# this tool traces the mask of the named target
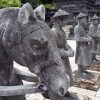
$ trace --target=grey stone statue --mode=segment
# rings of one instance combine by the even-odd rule
[[[100,23],[98,26],[97,33],[98,39],[97,48],[96,55],[100,55]]]
[[[67,93],[69,86],[70,88],[70,77],[69,73],[67,74],[64,62],[66,62],[63,60],[61,58],[61,53],[58,53],[64,51],[66,55],[66,56],[72,55],[74,54],[66,53],[65,50],[63,48],[67,49],[68,45],[64,44],[61,43],[61,44],[62,50],[58,49],[57,44],[55,38],[55,36],[51,30],[44,21],[39,20],[44,18],[39,18],[42,16],[38,16],[38,18],[36,18],[35,14],[30,4],[28,3],[25,4],[21,7],[23,8],[5,8],[0,10],[0,85],[17,85],[22,84],[21,79],[17,76],[13,78],[13,61],[15,61],[19,64],[25,66],[29,68],[31,72],[35,73],[39,77],[39,81],[41,82],[47,87],[49,96],[51,100],[62,100],[59,98],[63,96]],[[5,100],[24,100],[24,97],[22,96],[17,96],[15,97],[0,97],[0,99]],[[67,59],[66,64],[68,62],[68,67],[69,65],[69,61],[68,60]],[[67,70],[69,71],[70,66]],[[64,48],[62,45],[65,45]],[[61,39],[63,39],[62,36]],[[66,40],[61,40],[64,41]]]
[[[78,22],[78,23],[75,27],[74,31],[76,43],[76,54],[75,61],[78,65],[78,73],[80,77],[85,78],[91,78],[92,76],[90,73],[85,70],[86,66],[89,66],[90,64],[90,57],[89,52],[90,54],[89,48],[89,44],[87,44],[91,41],[91,37],[88,36],[85,30],[85,26],[87,25],[87,15],[83,13],[80,13],[76,18]]]
[[[65,71],[66,75],[67,73],[70,79],[70,86],[74,85],[73,84],[72,72],[69,60],[69,57],[73,57],[74,56],[74,52],[70,46],[69,46],[67,42],[66,35],[62,28],[63,27],[66,25],[67,25],[69,13],[64,11],[60,9],[54,14],[53,18],[54,22],[54,27],[53,25],[52,30],[54,33],[55,38],[57,45],[58,50],[61,56],[62,61]],[[69,92],[68,92],[63,96],[65,97],[60,97],[58,96],[54,99],[57,100],[79,100],[79,99],[76,95]]]
[[[69,13],[66,12],[60,9],[55,13],[55,15],[53,17],[54,21],[54,25],[52,29],[54,33],[56,38],[57,46],[59,49],[60,54],[62,58],[63,62],[65,65],[66,69],[66,73],[69,73],[71,86],[73,83],[72,72],[69,60],[68,56],[69,57],[73,57],[74,56],[74,52],[70,46],[69,46],[67,42],[66,35],[62,28],[63,27],[66,25],[67,25],[67,21],[68,19]]]
[[[91,52],[90,50],[91,56],[91,61],[92,63],[95,59],[95,55],[97,54],[100,54],[99,49],[98,51],[99,47],[98,49],[99,45],[98,41],[99,43],[100,34],[98,34],[99,32],[98,28],[99,22],[99,17],[95,15],[92,17],[92,22],[89,27],[89,35],[91,36],[92,40],[90,44],[90,48]]]

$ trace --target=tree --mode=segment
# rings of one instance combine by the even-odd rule
[[[9,7],[17,7],[21,5],[21,1],[19,0],[0,0],[0,8]]]

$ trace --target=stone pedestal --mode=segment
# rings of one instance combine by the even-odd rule
[[[100,71],[100,65],[92,65],[86,69],[90,70],[95,71]]]
[[[95,58],[97,60],[93,60],[90,66],[91,67],[87,67],[88,70],[96,71],[100,71],[100,55],[96,55]]]
[[[90,90],[97,91],[98,91],[98,90],[100,86],[100,75],[96,73],[97,74],[93,73],[91,73],[95,76],[91,79],[87,80],[88,79],[78,78],[77,75],[74,79],[75,84],[73,84],[77,87]]]

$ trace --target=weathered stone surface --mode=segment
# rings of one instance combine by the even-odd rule
[[[68,89],[70,90],[69,91],[73,93],[77,94],[80,99],[79,98],[79,100],[83,99],[81,100],[94,100],[94,98],[96,94],[96,92],[94,91],[89,90],[76,87],[72,87]]]
[[[38,93],[42,93],[45,91],[41,89],[39,89],[39,85],[37,84],[29,84],[31,85],[26,85],[12,86],[0,86],[0,96],[11,96],[22,95],[29,94]]]
[[[18,74],[13,73],[13,74],[9,72],[13,72],[13,61],[15,61],[19,64],[28,67],[30,71],[36,74],[39,78],[39,82],[42,82],[47,87],[50,92],[51,95],[50,98],[54,98],[52,99],[57,100],[57,99],[53,97],[60,97],[67,93],[68,88],[70,85],[70,81],[71,73],[70,75],[66,73],[66,69],[69,74],[69,68],[67,67],[65,68],[64,64],[61,57],[60,52],[57,46],[57,44],[55,40],[55,36],[48,26],[45,22],[40,20],[41,19],[37,19],[31,6],[29,3],[27,3],[23,5],[22,8],[5,8],[0,10],[0,68],[0,75],[1,78],[0,83],[3,82],[5,83],[1,84],[0,85],[16,85],[18,84],[13,84],[16,80],[14,76],[19,74],[17,70],[16,72]],[[1,69],[4,68],[3,72]],[[65,62],[68,64],[69,64],[69,62]],[[11,65],[11,67],[9,66],[7,65]],[[9,77],[9,79],[5,79]],[[11,82],[13,83],[11,84],[9,83]],[[6,77],[2,77],[5,76],[6,74]],[[6,82],[11,81],[8,83]],[[10,73],[8,74],[7,74],[8,72]]]
[[[99,67],[100,62],[98,60],[96,64],[96,62],[94,63],[92,64],[94,65],[89,65],[91,66],[86,68],[89,70],[96,71],[100,71],[100,65]]]
[[[78,78],[78,77],[74,80],[75,84],[75,86],[82,88],[91,90],[98,91],[98,90],[100,86],[100,80],[99,82],[100,78],[100,75],[99,74],[91,73],[95,76],[93,78],[88,80],[86,79]]]
[[[78,20],[77,24],[74,29],[74,33],[76,42],[77,43],[76,50],[75,63],[78,64],[78,76],[81,78],[86,79],[90,79],[92,76],[92,74],[88,73],[85,68],[90,65],[90,52],[89,48],[90,48],[89,44],[92,39],[90,36],[88,36],[87,32],[85,27],[86,27],[88,23],[87,22],[87,15],[84,13],[79,13],[76,18],[77,18],[77,22]]]
[[[96,95],[96,98],[100,98],[100,89],[99,89]]]
[[[95,97],[95,99],[93,100],[100,100],[100,97]]]

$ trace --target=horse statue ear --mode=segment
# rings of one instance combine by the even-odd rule
[[[17,19],[20,24],[24,24],[28,23],[29,20],[33,20],[33,18],[35,22],[36,20],[36,19],[32,6],[28,3],[24,4],[20,9],[18,14],[18,18]]]
[[[37,7],[34,11],[35,15],[38,20],[45,21],[45,8],[43,4],[41,4],[41,5]]]

